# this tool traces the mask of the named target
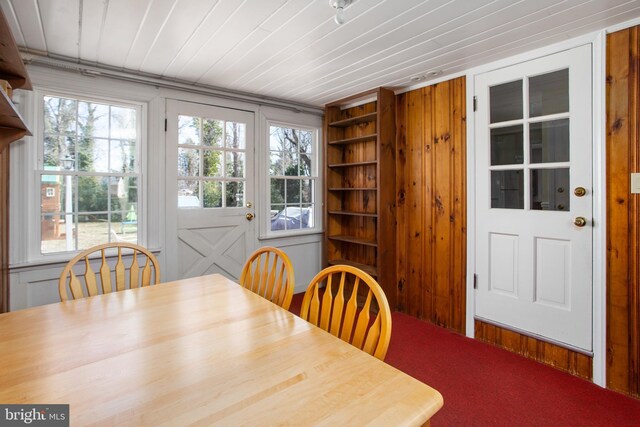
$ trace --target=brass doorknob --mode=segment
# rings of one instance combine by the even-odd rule
[[[576,187],[574,190],[574,192],[575,196],[580,197],[584,197],[582,196],[586,195],[586,189],[583,187]]]
[[[252,221],[254,217],[255,216],[251,213],[247,213],[246,216],[246,218],[248,221]]]
[[[587,224],[587,220],[583,217],[576,217],[574,220],[574,225],[576,225],[578,227],[583,227]]]

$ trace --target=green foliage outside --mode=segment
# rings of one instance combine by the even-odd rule
[[[89,103],[75,100],[52,97],[44,97],[45,111],[44,166],[64,170],[64,159],[74,159],[73,171],[95,171],[96,145],[94,136],[97,121],[108,122],[110,108],[104,105]],[[78,212],[104,212],[109,210],[109,178],[93,176],[77,177],[77,200]],[[127,172],[135,169],[135,144],[121,143],[119,148],[122,152],[120,157],[124,159],[119,172]],[[128,203],[137,201],[137,183],[135,178],[124,178],[127,183],[125,197]],[[127,206],[121,206],[119,197],[111,195],[111,210],[129,209]],[[111,114],[112,128],[127,125],[118,122],[123,117]],[[89,214],[78,217],[79,222],[94,220],[93,215]],[[79,117],[79,103],[84,108],[83,116]],[[120,214],[113,214],[112,221],[119,221]],[[107,159],[102,159],[103,163],[107,165]],[[107,155],[111,154],[107,149]]]

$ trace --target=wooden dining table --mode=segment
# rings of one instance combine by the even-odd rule
[[[214,274],[130,290],[0,314],[0,404],[69,404],[71,426],[98,425],[327,425],[337,426],[366,425],[396,426],[425,424],[444,403],[438,391],[352,346],[249,291],[221,275]]]

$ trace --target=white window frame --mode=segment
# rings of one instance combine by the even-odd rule
[[[41,220],[42,216],[41,207],[40,175],[43,171],[44,148],[43,144],[44,134],[44,97],[49,96],[74,99],[136,109],[137,113],[137,119],[136,128],[138,137],[137,152],[138,203],[137,208],[137,244],[146,245],[146,220],[147,184],[145,179],[147,163],[146,159],[147,147],[147,103],[120,98],[116,98],[71,90],[50,89],[44,86],[36,89],[33,96],[34,114],[33,120],[35,131],[33,137],[36,155],[34,159],[32,177],[30,185],[31,189],[36,189],[32,201],[34,208],[30,214],[28,222],[32,231],[29,235],[28,255],[30,262],[59,262],[66,261],[83,251],[79,250],[47,253],[43,254],[41,250],[42,237],[41,232]],[[96,175],[112,175],[109,173],[96,173]]]
[[[323,229],[323,208],[322,191],[323,185],[321,167],[322,152],[321,139],[321,127],[312,125],[290,122],[285,120],[267,119],[265,125],[263,147],[261,159],[263,173],[261,175],[264,179],[260,180],[259,186],[260,192],[263,196],[261,206],[262,220],[260,226],[260,239],[280,238],[284,237],[305,235],[321,233]],[[271,188],[270,181],[272,177],[270,173],[270,126],[298,129],[312,132],[312,169],[313,173],[309,178],[314,180],[313,201],[314,209],[313,216],[314,226],[309,228],[271,231]]]

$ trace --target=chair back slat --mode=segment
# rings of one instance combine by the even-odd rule
[[[378,283],[369,275],[361,270],[351,266],[343,265],[336,265],[324,269],[313,278],[305,294],[302,304],[300,317],[322,328],[379,359],[384,360],[389,344],[391,333],[391,315],[387,299]],[[341,274],[340,283],[336,291],[332,285],[333,274]],[[367,291],[365,300],[360,308],[358,296],[364,297],[364,292],[359,292],[359,288],[365,286]],[[326,282],[322,297],[319,297],[321,284]],[[345,305],[345,294],[350,288],[351,293]],[[372,312],[375,320],[372,321]],[[375,300],[377,307],[373,306]]]
[[[362,349],[363,344],[365,336],[369,327],[370,320],[371,300],[372,294],[373,293],[369,292],[364,306],[360,311],[357,317],[357,321],[352,340],[352,344],[361,349]]]
[[[273,302],[274,290],[276,286],[275,280],[276,282],[277,267],[278,261],[277,257],[273,257],[273,261],[271,267],[269,268],[269,272],[268,277],[265,284],[264,297],[269,300]]]
[[[105,253],[105,249],[101,249],[102,259],[102,263],[100,269],[100,273],[102,289],[103,294],[110,293],[112,292],[111,275],[111,271],[107,261]]]
[[[272,247],[263,247],[254,252],[249,258],[243,267],[240,278],[240,284],[247,289],[284,308],[288,309],[290,305],[295,284],[293,267],[288,257],[282,250]],[[280,270],[278,274],[278,266],[280,266]]]
[[[116,290],[121,291],[125,289],[125,283],[126,285],[125,276],[125,267],[124,263],[122,259],[122,248],[118,247],[118,253],[117,260],[115,268]]]
[[[380,335],[380,316],[377,316],[376,319],[369,329],[367,333],[363,348],[362,348],[365,352],[372,353],[377,345]]]
[[[137,254],[134,250],[131,264],[129,268],[129,282],[131,290],[139,286],[139,270],[140,272],[138,261]]]
[[[80,298],[84,297],[82,286],[76,275],[71,270],[70,277],[70,287],[73,298]]]
[[[274,299],[273,301],[278,305],[282,306],[284,300],[285,294],[284,290],[286,286],[288,286],[287,282],[286,273],[286,269],[284,263],[281,263],[279,271],[278,276],[275,282],[275,286],[272,295]]]
[[[359,277],[356,277],[351,295],[347,304],[344,316],[342,331],[340,337],[343,340],[347,342],[351,342],[351,338],[353,333],[353,327],[357,310],[357,301],[358,287],[360,279]]]
[[[312,294],[312,296],[309,305],[303,303],[303,311],[306,307],[307,313],[302,316],[307,319],[311,323],[318,326],[318,322],[320,307],[320,301],[319,294],[317,286]],[[307,296],[305,292],[305,300]]]
[[[153,284],[160,284],[160,267],[158,261],[154,255],[144,247],[135,244],[124,242],[116,242],[96,246],[83,251],[67,263],[60,276],[59,283],[59,292],[61,300],[76,299],[99,294],[98,289],[104,294],[116,291],[121,291],[127,288],[135,288],[139,286],[139,273],[138,254],[146,255],[146,263],[142,272],[142,286],[152,285],[152,274],[154,277]],[[112,273],[106,252],[110,249],[116,249],[117,255],[114,269],[115,281],[115,290],[112,285]],[[123,257],[123,249],[132,250],[132,262],[129,268],[129,284],[126,279],[126,266]],[[84,278],[84,283],[88,296],[83,291],[83,285],[79,277],[74,271],[76,265],[80,260],[84,260],[84,275],[79,276]],[[97,275],[91,266],[91,259],[97,260],[91,255],[98,255],[97,259],[100,263]],[[100,283],[99,288],[97,282],[99,277]]]
[[[342,324],[342,320],[344,307],[344,289],[346,277],[345,272],[341,276],[339,286],[335,298],[333,302],[333,307],[331,315],[331,320],[329,328],[329,332],[335,336],[340,336],[340,328]]]
[[[270,253],[266,252],[260,257],[258,263],[260,263],[260,261],[263,257],[263,267],[261,271],[260,279],[257,288],[253,291],[263,297],[267,298],[266,293],[267,284],[269,272],[269,265]]]
[[[151,266],[152,260],[147,254],[147,260],[143,269],[142,276],[142,286],[145,287],[150,286],[151,284],[152,267]],[[155,269],[156,279],[155,284],[159,283],[159,272],[158,268]]]
[[[85,260],[85,272],[84,277],[87,290],[89,296],[94,296],[98,294],[97,282],[95,273],[91,267],[90,262],[88,256],[84,258]]]
[[[333,296],[332,282],[333,276],[329,275],[327,278],[327,282],[326,284],[325,291],[322,298],[322,303],[320,309],[320,323],[318,326],[327,331],[329,331],[331,312]]]
[[[253,273],[252,281],[248,283],[248,289],[255,293],[259,293],[260,282],[261,278],[261,262],[260,264],[261,259],[259,256],[255,263],[255,269]]]

